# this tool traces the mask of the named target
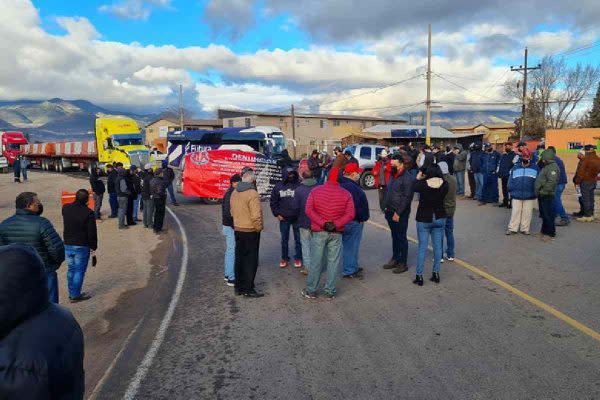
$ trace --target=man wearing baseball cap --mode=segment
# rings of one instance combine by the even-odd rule
[[[372,172],[375,182],[375,186],[378,190],[379,198],[379,202],[382,213],[384,210],[384,206],[385,194],[387,190],[387,183],[390,177],[391,165],[391,160],[386,149],[383,149],[380,154],[380,158],[376,162]]]
[[[531,164],[531,152],[526,148],[521,151],[521,162],[517,163],[513,169],[511,170],[507,186],[512,202],[512,208],[510,221],[506,233],[508,235],[515,234],[520,232],[526,235],[530,235],[530,226],[532,218],[533,209],[536,201],[535,187],[535,183],[538,172],[537,167]]]
[[[344,278],[354,278],[362,276],[362,268],[358,267],[359,252],[360,244],[362,238],[364,223],[370,218],[369,209],[369,204],[365,193],[358,183],[360,175],[363,171],[357,164],[352,163],[347,165],[344,170],[344,176],[340,181],[340,186],[349,192],[352,196],[355,212],[354,219],[345,225],[342,236],[343,269],[342,272]]]
[[[576,185],[580,185],[584,215],[576,220],[580,222],[594,222],[594,193],[596,186],[597,175],[600,173],[600,158],[596,155],[595,146],[591,145],[584,146],[585,154],[583,158],[574,180]]]

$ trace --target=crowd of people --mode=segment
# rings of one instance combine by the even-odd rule
[[[455,259],[454,219],[457,197],[476,200],[480,206],[491,204],[512,210],[506,233],[530,235],[534,208],[537,204],[542,224],[540,236],[543,240],[554,240],[557,226],[568,226],[572,220],[562,204],[562,194],[567,184],[567,176],[564,164],[553,147],[546,149],[541,146],[532,153],[522,141],[515,147],[508,142],[501,153],[491,144],[473,144],[466,150],[459,144],[452,147],[424,146],[418,150],[412,144],[393,151],[383,150],[372,171],[379,196],[379,205],[391,231],[392,257],[382,268],[397,274],[409,271],[407,234],[414,196],[418,196],[416,219],[418,246],[414,283],[422,287],[428,245],[431,241],[433,249],[433,265],[430,281],[440,283],[441,263]],[[361,278],[363,270],[359,265],[359,250],[365,222],[371,219],[367,197],[358,182],[363,171],[352,154],[336,147],[332,157],[316,150],[297,169],[288,163],[283,164],[282,181],[274,186],[270,199],[270,208],[279,225],[281,244],[280,269],[292,265],[306,275],[306,284],[301,294],[310,300],[317,297],[322,272],[326,271],[326,280],[322,289],[323,297],[331,299],[336,296],[336,281],[341,268],[342,278]],[[263,217],[258,194],[253,184],[254,171],[246,167],[242,173],[231,176],[231,185],[222,202],[223,230],[226,242],[224,275],[226,283],[235,287],[236,294],[251,297],[263,296],[254,287]],[[593,146],[586,146],[579,154],[580,161],[573,181],[580,196],[581,210],[574,214],[582,222],[593,221],[594,191],[600,163]],[[293,255],[289,250],[290,230],[293,235]],[[466,183],[470,189],[468,196]]]
[[[28,182],[28,170],[30,165],[30,161],[26,157],[22,155],[18,155],[13,164],[14,182],[18,183]]]

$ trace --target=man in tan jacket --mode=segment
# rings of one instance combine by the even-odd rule
[[[258,265],[260,238],[260,233],[263,229],[263,217],[259,195],[253,184],[255,177],[254,170],[246,169],[242,175],[242,180],[232,194],[230,199],[231,213],[233,218],[236,244],[235,259],[235,294],[251,298],[256,298],[264,296],[255,290],[254,283]]]

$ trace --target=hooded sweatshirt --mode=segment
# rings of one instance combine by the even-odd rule
[[[596,182],[597,176],[600,172],[600,158],[597,156],[595,151],[588,151],[585,155],[581,160],[576,174],[574,180],[575,184],[580,184],[583,182],[589,183],[592,182]]]
[[[84,394],[83,345],[83,336],[81,328],[70,312],[61,306],[50,303],[48,299],[47,276],[42,261],[33,248],[25,245],[0,246],[0,399],[82,399]]]
[[[305,229],[310,229],[311,225],[311,221],[306,214],[305,210],[308,197],[313,189],[316,187],[317,183],[314,178],[310,178],[304,180],[301,185],[298,186],[295,191],[295,196],[296,206],[299,210],[298,217],[298,227]]]
[[[555,192],[560,178],[560,171],[555,161],[554,162],[555,154],[551,151],[544,151],[541,156],[542,163],[544,161],[544,166],[537,176],[535,184],[535,193],[537,197],[546,197],[555,196]]]
[[[355,215],[355,211],[352,196],[348,191],[339,186],[338,179],[340,169],[335,163],[331,170],[330,179],[323,185],[317,187],[312,190],[308,198],[305,210],[306,214],[311,221],[311,230],[315,232],[320,232],[324,230],[324,226],[326,222],[333,222],[338,233],[342,233],[345,225],[354,219]]]
[[[270,202],[271,211],[275,217],[282,215],[286,221],[292,223],[297,221],[299,214],[298,204],[295,200],[295,189],[301,185],[296,171],[290,168],[284,168],[282,175],[282,181],[277,183],[274,187],[271,195]],[[292,181],[288,180],[288,178],[292,172],[294,172]]]
[[[241,232],[261,232],[263,229],[263,217],[259,194],[251,183],[244,182],[240,182],[235,190],[231,193],[230,208],[234,223],[234,230]]]
[[[434,177],[424,180],[419,180],[414,183],[414,191],[420,194],[419,199],[419,203],[416,215],[416,222],[431,223],[435,219],[446,218],[447,215],[444,206],[444,200],[448,190],[448,184],[441,178]]]

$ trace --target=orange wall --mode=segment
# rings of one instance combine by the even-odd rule
[[[584,145],[589,144],[596,145],[597,141],[595,138],[600,138],[600,128],[587,128],[585,129],[574,129],[546,130],[546,139],[545,143],[546,147],[553,146],[558,150],[564,150],[568,149],[568,142],[579,142]]]

